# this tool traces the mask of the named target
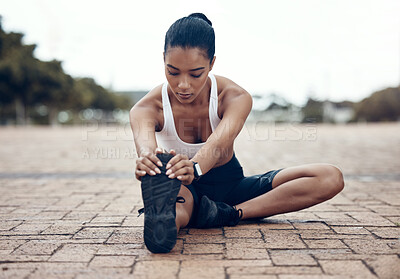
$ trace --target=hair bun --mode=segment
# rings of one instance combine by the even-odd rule
[[[187,17],[192,17],[201,19],[205,21],[211,26],[212,26],[212,22],[202,13],[193,13],[191,14]]]

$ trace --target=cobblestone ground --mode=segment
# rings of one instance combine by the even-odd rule
[[[239,226],[207,230],[187,229],[180,232],[176,246],[170,254],[154,255],[145,249],[142,238],[143,216],[137,218],[137,209],[142,206],[140,186],[133,176],[135,152],[129,127],[101,127],[93,126],[62,128],[31,127],[25,128],[0,128],[0,278],[231,278],[400,278],[400,124],[334,126],[294,125],[273,126],[264,124],[249,125],[244,128],[236,143],[236,154],[248,175],[272,169],[313,162],[328,162],[338,165],[345,173],[346,189],[333,199],[320,205],[294,213],[279,215],[256,222],[242,222]]]

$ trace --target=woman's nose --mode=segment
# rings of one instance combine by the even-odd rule
[[[190,88],[190,85],[187,79],[188,78],[184,78],[180,79],[180,80],[178,85],[179,89],[184,90],[186,90]]]

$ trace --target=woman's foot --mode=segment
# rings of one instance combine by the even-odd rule
[[[160,167],[161,173],[154,176],[147,175],[143,177],[141,181],[142,194],[144,205],[144,211],[145,215],[144,222],[144,239],[146,247],[153,253],[167,253],[175,246],[177,237],[177,229],[175,220],[176,216],[176,206],[177,196],[180,190],[181,182],[177,179],[169,179],[167,175],[165,166],[173,156],[165,153],[163,154],[156,154],[163,164],[163,167]]]
[[[211,200],[206,196],[202,196],[199,207],[195,223],[195,227],[200,228],[207,228],[229,226],[234,226],[238,224],[243,214],[241,209],[238,210],[234,207],[222,202],[215,202]]]

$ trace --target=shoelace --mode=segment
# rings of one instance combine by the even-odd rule
[[[233,206],[233,207],[236,211],[238,214],[239,221],[243,216],[243,210],[241,209],[237,209],[236,206]]]
[[[184,197],[178,196],[176,199],[176,203],[185,203],[185,201]],[[138,210],[138,216],[136,217],[140,217],[143,213],[145,213],[144,207]]]

